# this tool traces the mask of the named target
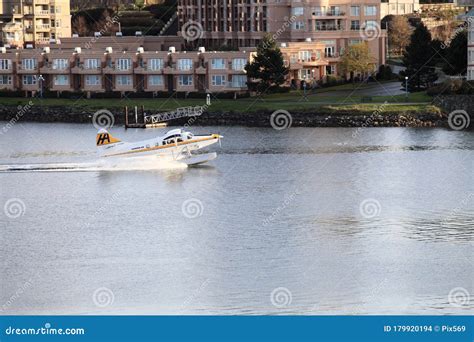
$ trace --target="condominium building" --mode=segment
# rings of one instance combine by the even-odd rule
[[[468,41],[467,72],[467,80],[474,81],[474,2],[470,2],[472,7],[465,17],[467,22],[468,37]]]
[[[0,91],[24,91],[27,96],[40,90],[60,92],[83,92],[88,95],[106,92],[180,92],[185,93],[202,92],[221,92],[240,93],[248,91],[245,67],[255,56],[255,49],[235,51],[206,51],[203,47],[196,51],[177,51],[175,47],[170,47],[166,50],[145,48],[159,46],[164,42],[155,37],[150,37],[151,42],[144,36],[145,47],[131,48],[136,37],[121,37],[113,45],[111,37],[104,37],[104,41],[97,41],[90,49],[61,47],[57,45],[42,49],[0,50]],[[281,49],[285,64],[289,70],[286,82],[287,86],[299,87],[302,81],[309,83],[326,81],[327,76],[335,72],[333,61],[336,57],[329,54],[324,43],[317,43],[309,42],[281,43]],[[71,38],[69,42],[84,43],[84,38]]]
[[[0,90],[23,91],[28,95],[37,93],[40,89],[59,92],[83,92],[87,94],[106,92],[215,92],[247,92],[247,78],[244,68],[251,56],[251,52],[242,51],[230,52],[175,52],[173,48],[168,51],[149,51],[139,48],[135,51],[115,50],[111,47],[98,48],[85,50],[79,48],[73,49],[39,49],[3,50],[0,54]]]
[[[385,53],[386,31],[381,29],[381,4],[379,0],[308,0],[302,1],[280,0],[251,0],[245,1],[225,0],[178,0],[178,16],[180,28],[179,34],[190,42],[217,49],[223,46],[242,47],[256,46],[267,33],[271,34],[278,43],[290,43],[310,41],[314,43],[321,43],[325,45],[325,54],[336,62],[341,52],[351,44],[364,40],[368,42],[371,53],[378,65],[385,63]]]
[[[1,27],[3,44],[12,47],[22,47],[27,45],[48,44],[61,38],[71,36],[71,20],[69,0],[13,0],[9,2],[4,2],[0,5],[2,26]]]

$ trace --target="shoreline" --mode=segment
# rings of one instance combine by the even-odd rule
[[[276,112],[268,110],[245,113],[234,111],[213,111],[203,112],[200,116],[177,119],[166,122],[171,126],[233,126],[285,128],[290,127],[415,127],[448,127],[448,116],[435,106],[426,106],[426,110],[422,112],[414,110],[397,110],[393,108],[389,110],[352,110],[348,108],[340,108],[328,106],[302,111],[276,111],[281,114],[271,115]],[[24,122],[67,123],[91,123],[96,110],[91,108],[56,106],[29,106],[28,110],[24,110],[26,106],[18,106],[0,105],[0,121],[13,122],[20,121]],[[125,125],[125,117],[122,108],[114,108],[110,110],[114,118],[114,124],[119,125]],[[135,115],[130,112],[129,117],[130,124],[135,122]],[[139,112],[139,123],[143,123],[142,116]]]

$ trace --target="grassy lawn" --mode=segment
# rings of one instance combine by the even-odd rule
[[[428,106],[432,98],[424,93],[411,93],[406,100],[405,95],[391,96],[373,96],[371,102],[363,103],[363,96],[330,96],[308,95],[307,101],[304,100],[301,92],[293,92],[285,94],[274,94],[262,97],[248,98],[232,100],[213,99],[209,111],[227,111],[250,112],[266,110],[309,110],[317,108],[331,106],[335,108],[343,106],[358,105],[359,108],[376,108],[385,102],[384,110],[391,108],[398,109],[410,107],[422,110]],[[30,101],[34,101],[34,106],[64,106],[66,111],[71,106],[82,108],[86,111],[91,110],[121,108],[127,105],[132,112],[134,106],[144,106],[145,110],[158,111],[164,111],[173,110],[179,107],[205,105],[205,99],[183,99],[167,98],[145,99],[81,99],[77,100],[52,98],[43,99],[11,98],[0,98],[0,104],[7,105],[24,105]]]

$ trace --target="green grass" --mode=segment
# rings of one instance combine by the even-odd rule
[[[376,108],[386,102],[385,108],[399,109],[408,107],[417,109],[427,108],[432,98],[424,93],[411,93],[406,100],[405,95],[391,96],[373,96],[370,103],[362,103],[363,96],[343,96],[313,95],[308,95],[308,101],[304,100],[301,92],[292,92],[284,94],[274,94],[262,97],[249,98],[234,100],[227,100],[213,99],[209,111],[232,111],[241,112],[270,111],[282,109],[287,110],[311,110],[329,106],[336,107],[356,105],[362,108]],[[134,106],[144,106],[147,111],[164,111],[173,110],[179,107],[205,105],[205,99],[180,99],[168,98],[146,99],[82,99],[76,100],[70,99],[50,98],[44,99],[12,98],[4,97],[0,99],[0,104],[14,106],[23,105],[33,100],[35,106],[62,106],[65,111],[69,107],[81,108],[86,111],[96,109],[114,109],[128,106],[132,112]]]

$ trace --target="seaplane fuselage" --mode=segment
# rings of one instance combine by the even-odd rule
[[[214,134],[195,136],[191,133],[180,129],[176,129],[168,132],[163,136],[139,142],[124,142],[114,137],[105,130],[100,130],[97,135],[96,142],[101,157],[129,157],[153,155],[167,155],[176,160],[184,159],[191,156],[191,152],[201,149],[216,143],[222,138],[219,134]]]

